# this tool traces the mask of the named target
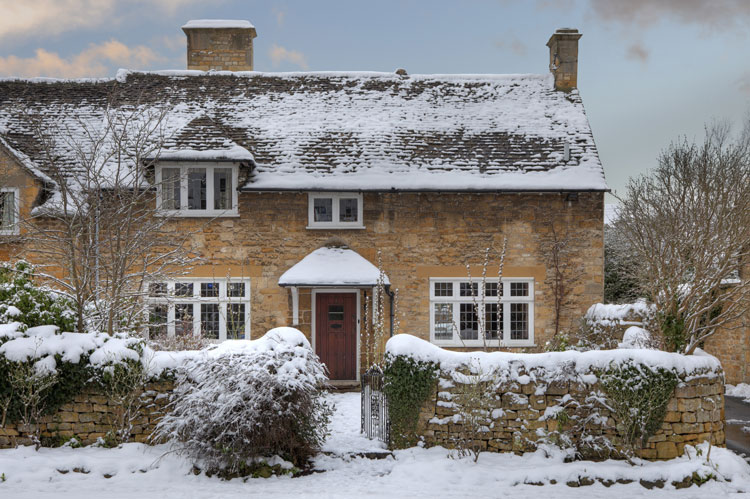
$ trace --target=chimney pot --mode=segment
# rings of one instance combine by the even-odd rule
[[[582,35],[576,28],[559,28],[550,38],[546,45],[550,48],[550,71],[553,73],[555,81],[555,89],[567,92],[577,87],[578,45],[578,41]]]
[[[193,70],[212,70],[253,71],[253,40],[257,35],[256,28],[247,20],[228,20],[204,19],[188,21],[182,28],[187,37],[187,68]]]

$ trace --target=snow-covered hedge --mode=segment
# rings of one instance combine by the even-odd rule
[[[190,358],[178,372],[174,396],[168,412],[156,427],[154,438],[172,441],[178,451],[190,457],[198,467],[208,473],[219,473],[223,476],[244,475],[250,473],[256,458],[278,455],[298,466],[303,465],[318,449],[326,436],[330,412],[321,395],[327,380],[324,367],[301,332],[292,328],[275,328],[260,339],[211,350]]]

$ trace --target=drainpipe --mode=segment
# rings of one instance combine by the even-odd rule
[[[390,305],[389,309],[390,313],[390,337],[393,337],[394,323],[394,304],[395,292],[391,290],[390,283],[385,286],[385,293],[389,296],[390,300]]]

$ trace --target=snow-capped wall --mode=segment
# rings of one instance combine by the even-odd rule
[[[466,418],[484,410],[491,422],[471,437],[485,450],[523,452],[534,451],[539,443],[559,439],[561,430],[573,441],[588,439],[595,443],[588,447],[589,458],[622,457],[618,452],[603,454],[602,441],[619,442],[622,437],[617,412],[605,394],[600,376],[616,367],[632,367],[639,371],[659,372],[663,369],[676,374],[677,386],[667,404],[663,423],[638,453],[644,459],[665,459],[681,455],[686,444],[710,440],[715,445],[723,446],[725,441],[723,414],[723,374],[718,359],[703,353],[689,356],[653,350],[625,349],[580,352],[574,351],[527,354],[500,352],[458,352],[448,351],[410,335],[402,334],[392,338],[386,345],[387,355],[432,363],[437,367],[437,388],[421,407],[417,432],[428,445],[454,446],[467,439]],[[476,396],[466,396],[477,383],[484,383]]]

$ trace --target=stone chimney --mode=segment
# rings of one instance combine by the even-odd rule
[[[577,29],[567,28],[560,28],[552,35],[546,45],[550,48],[550,70],[553,74],[555,79],[555,89],[567,92],[577,87],[578,45],[578,41],[582,36]]]
[[[221,20],[208,19],[204,20],[191,20],[181,28],[187,36],[187,68],[191,70],[204,70],[253,71],[253,40],[257,35],[255,28],[249,21],[241,20]]]

